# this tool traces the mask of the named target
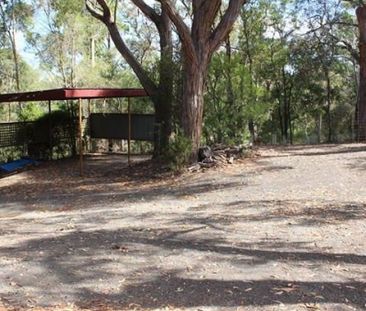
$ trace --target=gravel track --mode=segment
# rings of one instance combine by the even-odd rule
[[[68,161],[44,164],[33,170],[0,179],[0,308],[12,310],[42,308],[66,310],[92,309],[99,310],[131,310],[135,309],[190,310],[366,310],[366,144],[336,145],[263,148],[258,150],[260,156],[231,166],[201,173],[162,179],[145,179],[127,174],[124,162],[118,157],[98,157],[87,161],[87,176],[81,180],[77,175],[76,163]]]

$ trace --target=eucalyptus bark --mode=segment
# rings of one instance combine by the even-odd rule
[[[13,30],[11,40],[12,49],[14,64],[15,79],[16,85],[16,89],[18,93],[20,90],[20,80],[19,65],[19,61],[17,49],[16,39],[15,34],[15,30]]]
[[[227,9],[218,20],[222,4],[221,0],[198,0],[192,1],[192,23],[190,27],[185,23],[184,19],[178,12],[172,0],[159,0],[163,9],[166,9],[168,15],[175,27],[181,41],[184,61],[183,82],[182,115],[182,125],[184,133],[192,142],[191,161],[197,161],[197,156],[200,145],[203,121],[204,97],[207,74],[211,58],[214,52],[218,49],[228,36],[246,0],[230,0]]]
[[[289,137],[288,133],[289,129],[289,120],[288,111],[289,113],[288,105],[287,86],[287,81],[286,76],[285,67],[282,67],[282,87],[283,97],[282,95],[283,101],[283,130],[284,128],[283,137],[283,142],[288,145]]]
[[[356,13],[358,21],[359,31],[359,63],[360,67],[359,80],[359,86],[358,93],[356,122],[357,124],[357,134],[358,140],[362,141],[366,141],[366,5],[363,5],[357,8]]]
[[[327,117],[328,127],[328,143],[332,142],[332,125],[331,106],[332,102],[331,93],[331,84],[329,70],[327,69],[325,69],[326,73],[326,93],[327,91],[326,98],[327,103],[326,108]]]
[[[245,39],[246,53],[248,64],[250,77],[250,81],[249,96],[251,102],[256,101],[256,98],[254,98],[254,84],[253,59],[250,47],[250,39],[249,35],[247,22],[244,15],[243,22],[244,26],[243,24],[244,31],[243,29]],[[250,133],[251,141],[252,144],[255,144],[257,139],[256,138],[255,126],[253,118],[253,116],[251,116],[248,122],[248,129]],[[249,101],[249,105],[251,104]]]
[[[322,114],[323,113],[319,112],[318,120],[317,133],[318,144],[321,144],[322,140],[321,141],[322,133]]]
[[[15,88],[18,93],[20,90],[20,69],[18,53],[17,49],[16,32],[15,23],[16,25],[15,8],[15,3],[13,0],[11,3],[11,14],[10,18],[11,18],[10,22],[6,22],[6,17],[7,13],[6,13],[1,5],[0,6],[2,21],[2,23],[4,27],[4,29],[7,34],[8,38],[11,48],[13,58],[14,66],[14,72]],[[22,109],[22,105],[20,101],[18,104],[20,110]]]
[[[205,65],[199,66],[193,66],[186,64],[184,68],[184,76],[183,87],[184,91],[183,96],[183,101],[181,121],[185,135],[192,141],[193,152],[192,157],[192,161],[194,161],[196,153],[200,145],[200,141],[202,132],[203,112],[204,104],[204,87],[207,73],[207,69]]]
[[[153,101],[156,115],[156,123],[158,127],[155,132],[155,155],[159,155],[163,153],[166,147],[168,146],[170,137],[172,133],[173,97],[173,83],[174,79],[173,62],[172,26],[170,20],[167,15],[165,10],[163,9],[161,14],[160,21],[158,25],[158,30],[160,38],[160,50],[159,79],[159,84],[157,90],[157,95],[153,97]]]

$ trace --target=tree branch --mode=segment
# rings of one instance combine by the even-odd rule
[[[192,26],[192,36],[194,41],[204,41],[201,43],[205,45],[210,35],[211,30],[216,17],[221,7],[221,0],[217,0],[203,1],[199,1],[193,2],[193,14],[194,18]]]
[[[98,12],[95,7],[92,7],[92,5],[90,1],[91,0],[87,0],[85,1],[86,7],[87,9],[92,16],[97,19],[104,23],[105,23],[104,18],[103,20],[103,15]]]
[[[348,26],[352,27],[356,27],[357,29],[358,25],[359,24],[345,22],[337,21],[339,22],[334,22],[335,25]]]
[[[111,12],[109,7],[105,1],[106,0],[96,0],[99,5],[101,6],[103,13],[103,15],[105,19],[110,21],[111,19]]]
[[[354,59],[359,63],[360,58],[359,51],[358,51],[353,47],[351,43],[347,42],[346,40],[340,39],[336,36],[330,33],[329,32],[329,36],[336,42],[334,43],[340,43],[344,45],[338,47],[347,50]]]
[[[197,62],[197,58],[194,46],[190,32],[189,28],[185,23],[182,18],[176,10],[174,6],[170,0],[159,0],[162,6],[163,6],[172,22],[175,26],[182,43],[183,48],[185,52],[186,57],[188,57],[191,61],[195,63]]]
[[[226,38],[230,32],[243,6],[248,0],[230,0],[228,9],[225,12],[223,17],[215,29],[212,33],[210,37],[210,53],[212,53],[218,49],[220,45]]]
[[[127,46],[122,37],[115,22],[111,20],[111,13],[109,8],[105,1],[106,0],[97,0],[97,1],[101,8],[102,13],[98,13],[97,8],[92,6],[91,0],[86,0],[86,7],[92,16],[101,21],[106,25],[113,41],[117,49],[131,67],[135,73],[148,94],[151,96],[157,92],[157,87],[156,85],[142,66],[135,57]]]
[[[156,13],[156,11],[151,7],[144,2],[146,1],[140,0],[131,0],[143,13],[146,16],[158,27],[158,26],[160,23],[160,15]]]
[[[358,64],[360,61],[360,57],[359,52],[352,47],[352,45],[344,40],[342,40],[338,41],[344,45],[340,47],[346,49],[350,54],[356,61]]]

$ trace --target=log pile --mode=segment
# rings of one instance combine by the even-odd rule
[[[202,147],[199,149],[198,158],[198,163],[193,165],[188,168],[188,171],[193,172],[199,171],[203,169],[208,168],[227,165],[234,164],[236,160],[242,158],[246,157],[251,154],[252,149],[252,145],[230,146],[223,145],[214,145],[212,148],[208,146]]]

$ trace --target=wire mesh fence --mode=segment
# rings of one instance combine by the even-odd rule
[[[365,142],[366,140],[366,122],[359,122],[356,126],[355,133],[356,133],[355,137],[355,141],[360,142]]]
[[[10,123],[0,123],[0,148],[19,146],[34,143],[39,143],[50,144],[57,139],[57,141],[64,141],[70,139],[70,130],[66,127],[54,126],[42,124],[35,122],[14,122]]]
[[[27,143],[28,141],[29,134],[27,131],[32,122],[13,122],[11,123],[0,123],[0,147],[2,148],[6,147],[19,146]]]

